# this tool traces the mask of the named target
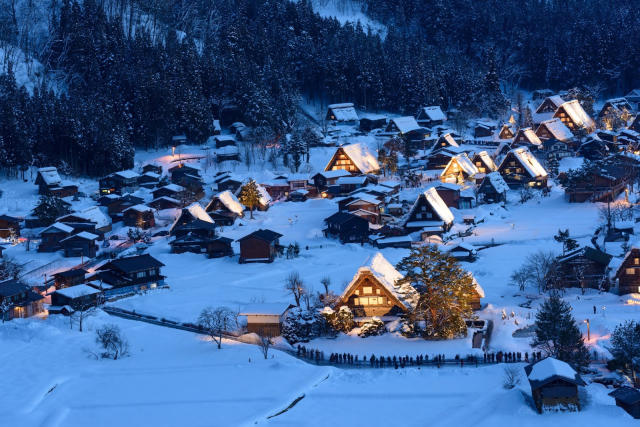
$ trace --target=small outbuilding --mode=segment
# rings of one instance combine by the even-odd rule
[[[279,239],[282,234],[266,229],[259,229],[239,239],[240,247],[240,256],[239,263],[256,262],[273,262],[278,253]]]
[[[244,307],[238,315],[245,316],[247,320],[247,332],[251,333],[255,333],[261,336],[273,337],[281,335],[282,325],[287,312],[294,305],[287,303],[262,303],[258,304],[251,304]]]
[[[533,399],[538,412],[542,413],[546,410],[580,411],[580,407],[579,392],[578,387],[586,384],[572,366],[563,361],[550,357],[548,357],[542,360],[524,367],[530,384]]]
[[[636,419],[640,419],[640,390],[627,386],[623,386],[616,389],[608,394],[615,399],[616,405],[622,408],[634,418]]]

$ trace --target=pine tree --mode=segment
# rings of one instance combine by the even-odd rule
[[[410,322],[424,321],[426,326],[422,334],[427,338],[438,339],[447,339],[466,334],[467,330],[465,320],[472,317],[473,311],[471,304],[471,299],[476,292],[472,276],[462,268],[457,260],[447,254],[441,252],[434,246],[424,246],[410,250],[410,255],[402,259],[397,266],[398,270],[406,272],[404,277],[398,281],[396,285],[401,287],[399,292],[403,292],[402,285],[410,285],[418,292],[417,296],[407,291],[411,287],[405,287],[404,292],[408,292],[405,298],[415,301],[414,307],[409,317]]]
[[[61,199],[54,196],[44,195],[40,197],[38,204],[34,209],[32,213],[46,226],[53,224],[58,217],[68,214],[70,211],[65,202]]]
[[[569,304],[556,295],[552,295],[543,303],[536,314],[535,333],[535,337],[532,343],[532,347],[541,349],[547,355],[577,366],[586,366],[589,362],[589,352],[584,343],[584,340],[575,320],[571,314],[572,308]]]
[[[637,379],[636,372],[640,367],[640,323],[630,320],[616,326],[615,330],[611,335],[610,341],[611,345],[610,351],[616,361],[625,367],[631,374],[634,381],[634,385],[637,384]]]
[[[242,186],[239,196],[239,201],[250,210],[250,218],[253,219],[253,210],[259,205],[261,196],[256,183],[252,178],[251,180]]]

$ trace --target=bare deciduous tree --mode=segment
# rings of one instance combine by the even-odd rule
[[[296,306],[300,307],[300,302],[302,297],[306,292],[305,286],[301,278],[299,273],[296,271],[292,271],[287,277],[285,281],[285,290],[293,296],[295,300]]]
[[[325,290],[325,295],[328,295],[329,293],[329,287],[331,283],[331,280],[329,276],[326,276],[321,279],[321,283],[323,286]]]
[[[228,327],[234,322],[234,312],[226,307],[217,307],[219,308],[206,307],[201,313],[198,319],[198,324],[206,331],[208,336],[217,344],[217,348],[221,349],[222,338],[223,334],[228,331]]]
[[[96,314],[96,305],[92,303],[77,303],[72,305],[73,313],[69,316],[70,328],[73,329],[73,324],[76,323],[78,324],[79,332],[83,332],[83,326],[84,322],[87,318],[92,316]]]
[[[266,360],[268,357],[269,350],[273,344],[271,337],[263,333],[260,333],[259,336],[258,346],[260,347],[261,352]]]
[[[96,330],[96,341],[102,348],[101,357],[116,360],[129,354],[129,347],[128,342],[121,332],[118,326],[113,324],[107,324]]]

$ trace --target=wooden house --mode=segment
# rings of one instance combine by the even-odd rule
[[[194,221],[199,220],[214,224],[213,220],[210,216],[200,204],[196,202],[184,208],[175,220],[170,229],[170,234],[173,236],[177,227],[186,225]]]
[[[612,256],[597,249],[587,246],[570,252],[564,255],[557,257],[555,261],[563,286],[567,287],[582,288],[603,289],[608,288],[607,284],[607,270],[612,258]]]
[[[44,310],[43,303],[44,297],[31,289],[31,287],[15,279],[12,279],[0,282],[0,304],[7,303],[12,307],[4,315],[4,320],[10,320],[16,318],[27,318],[42,313]]]
[[[144,230],[151,228],[155,226],[155,219],[153,209],[143,204],[139,204],[128,208],[123,213],[123,221],[125,226],[140,228]]]
[[[342,207],[339,206],[339,210],[349,212],[367,219],[372,224],[382,224],[382,214],[384,210],[384,203],[372,195],[366,194],[362,194],[348,199],[352,199]],[[365,212],[358,212],[363,211]]]
[[[448,164],[453,157],[459,154],[464,153],[464,151],[458,147],[452,147],[448,146],[450,147],[446,147],[435,149],[428,155],[426,169],[431,170],[444,169]]]
[[[107,297],[141,291],[150,289],[154,289],[160,286],[164,286],[164,277],[161,273],[161,268],[165,265],[147,253],[142,255],[130,256],[114,259],[100,266],[96,270],[95,277],[89,277],[88,279],[100,280],[102,283],[106,284],[104,293]]]
[[[458,149],[459,145],[451,133],[444,133],[437,139],[432,149],[432,150],[436,150],[445,148],[451,148],[453,147]]]
[[[423,139],[426,132],[418,123],[413,116],[400,117],[390,118],[388,123],[384,131],[385,133],[408,137],[410,139]]]
[[[113,194],[121,194],[130,193],[136,191],[139,187],[138,181],[140,177],[139,174],[131,170],[126,170],[113,173],[99,180],[100,195]]]
[[[359,123],[359,130],[362,132],[369,132],[375,129],[382,129],[386,127],[387,123],[387,117],[380,115],[367,115],[369,116],[360,118]]]
[[[239,239],[240,247],[240,256],[239,263],[256,262],[273,262],[279,251],[279,240],[282,234],[266,229],[259,229]]]
[[[202,179],[198,176],[186,174],[181,174],[172,176],[172,183],[180,186],[185,189],[182,194],[182,198],[193,202],[198,200],[204,197],[205,191],[204,193],[203,183]]]
[[[447,207],[460,208],[460,203],[462,186],[454,183],[445,183],[441,182],[439,183],[433,184],[433,187],[444,202]]]
[[[482,301],[481,303],[482,298],[485,298],[485,293],[483,289],[478,282],[471,272],[467,273],[472,277],[473,290],[471,295],[469,295],[469,302],[473,310],[480,310],[482,307]],[[472,261],[473,259],[472,257],[467,261]]]
[[[595,202],[610,202],[615,200],[627,187],[631,183],[633,176],[624,166],[617,164],[606,164],[596,168],[591,168],[580,175],[576,176],[565,184],[565,196],[570,203]]]
[[[537,149],[541,147],[542,143],[540,139],[533,130],[532,128],[529,127],[518,130],[511,144],[512,148],[521,147],[526,147],[532,149]]]
[[[556,118],[544,121],[538,126],[535,132],[539,139],[543,141],[553,139],[568,144],[573,143],[574,137],[570,129],[559,119]]]
[[[327,226],[323,231],[326,236],[338,237],[342,243],[361,243],[367,240],[369,231],[369,224],[368,220],[352,213],[344,212],[337,212],[324,220]]]
[[[257,303],[244,306],[240,311],[239,316],[245,316],[247,320],[246,328],[248,333],[255,333],[263,337],[276,337],[281,335],[282,326],[288,310],[294,307],[291,303]]]
[[[259,185],[263,186],[272,199],[276,200],[285,199],[289,196],[290,190],[290,186],[288,181],[286,177],[282,176],[278,176],[271,180],[267,181],[262,181]],[[342,171],[349,175],[350,175],[347,171]]]
[[[358,121],[358,116],[353,103],[339,103],[337,104],[332,104],[328,105],[328,109],[325,118],[325,120],[334,124],[356,124]]]
[[[438,125],[442,125],[447,119],[445,114],[439,106],[429,106],[421,108],[416,116],[416,120],[419,126],[424,127],[431,128]]]
[[[224,173],[218,177],[214,178],[214,182],[218,191],[224,191],[228,190],[234,193],[242,186],[242,181],[233,177],[230,174]]]
[[[509,188],[507,184],[502,177],[499,172],[491,172],[485,176],[478,188],[478,200],[485,203],[495,203],[506,202],[507,198],[507,192]]]
[[[194,177],[200,177],[200,168],[181,162],[176,165],[171,167],[168,171],[171,177],[171,182],[178,183],[181,177],[186,175]]]
[[[623,409],[635,419],[640,419],[640,390],[626,386],[622,386],[609,393],[609,396],[613,397],[617,406]]]
[[[471,159],[472,162],[480,174],[487,174],[497,170],[497,166],[494,161],[492,157],[488,153],[488,152],[483,150],[475,153]]]
[[[599,121],[605,129],[614,129],[622,126],[626,126],[627,122],[632,116],[634,110],[629,102],[624,98],[615,98],[604,101],[605,102],[597,117]]]
[[[41,241],[37,250],[39,252],[54,252],[62,248],[61,244],[61,240],[71,235],[74,230],[73,227],[60,223],[55,223],[41,231],[40,235]]]
[[[613,285],[620,295],[632,293],[640,293],[640,248],[634,245],[627,252],[622,260],[618,258],[613,258],[609,266],[610,270],[610,277],[613,281]]]
[[[166,196],[162,196],[152,200],[152,201],[148,203],[149,207],[159,211],[167,209],[175,209],[179,208],[183,205],[179,200]]]
[[[144,172],[138,179],[138,185],[141,187],[151,189],[159,185],[162,176],[154,172]]]
[[[509,151],[503,160],[498,169],[504,180],[510,187],[515,188],[527,186],[533,188],[547,188],[547,172],[526,147],[519,147]]]
[[[608,156],[610,151],[608,145],[603,141],[599,138],[593,137],[588,137],[585,142],[580,145],[577,150],[577,155],[585,158],[585,159],[593,161],[603,159]]]
[[[515,135],[514,131],[511,125],[507,123],[503,124],[498,135],[498,139],[505,140],[511,140]]]
[[[183,253],[187,252],[196,253],[204,253],[210,258],[216,258],[233,255],[232,244],[233,240],[225,237],[217,236],[207,237],[197,233],[192,232],[177,237],[168,244],[170,244],[172,253]]]
[[[596,125],[592,118],[585,112],[578,100],[574,100],[563,103],[554,114],[553,118],[560,118],[563,123],[574,133],[582,128],[587,134],[592,132],[596,129]]]
[[[531,389],[533,400],[538,411],[541,413],[547,410],[551,410],[580,411],[580,404],[578,387],[586,385],[577,372],[567,363],[548,356],[547,358],[525,367],[525,371],[527,375]]]
[[[551,113],[555,113],[558,108],[565,102],[561,96],[557,95],[552,95],[554,96],[549,96],[545,98],[541,104],[539,105],[535,111],[536,114]]]
[[[155,200],[161,197],[167,197],[171,198],[175,200],[179,200],[182,202],[185,198],[185,193],[188,191],[183,187],[176,184],[168,184],[153,191],[152,195]],[[141,200],[136,204],[143,203],[143,200]]]
[[[483,121],[477,121],[474,127],[474,138],[487,138],[493,136],[497,129],[495,123]]]
[[[180,135],[176,135],[172,136],[171,140],[173,148],[174,147],[176,147],[180,145],[187,144],[188,142],[186,135],[182,134],[178,134]]]
[[[455,183],[462,184],[466,182],[474,182],[479,172],[478,170],[466,153],[462,153],[452,157],[448,164],[443,170],[440,176],[440,180],[443,182]]]
[[[377,253],[366,261],[364,265],[360,267],[341,295],[336,305],[336,309],[342,306],[347,306],[354,315],[354,320],[360,324],[375,316],[386,322],[398,319],[402,315],[409,312],[417,302],[418,292],[409,284],[398,285],[398,281],[403,277],[384,257],[381,253]]]
[[[218,135],[213,138],[213,141],[216,149],[219,149],[230,146],[237,146],[236,142],[234,137],[230,135]]]
[[[216,149],[215,155],[216,153],[216,162],[220,163],[226,161],[240,161],[240,155],[239,148],[234,145],[229,145]]]
[[[227,190],[215,195],[204,210],[211,215],[215,223],[222,226],[231,225],[235,222],[236,218],[240,218],[244,217],[244,207],[238,200],[234,194],[231,191]]]
[[[60,289],[84,283],[87,271],[81,268],[75,268],[71,269],[58,272],[53,275],[54,285],[56,289]]]
[[[142,168],[142,173],[144,174],[150,172],[151,172],[159,176],[163,176],[163,170],[162,165],[155,163],[147,163],[149,164],[145,164]]]
[[[85,284],[79,284],[59,289],[52,293],[51,298],[51,305],[55,307],[60,307],[69,306],[72,310],[83,309],[89,307],[98,305],[98,297],[101,293],[100,290]]]
[[[637,132],[640,132],[640,114],[638,114],[634,119],[629,127],[629,129],[633,130]]]
[[[363,175],[359,176],[347,176],[338,178],[335,185],[329,187],[329,194],[336,195],[347,194],[362,188],[366,186],[369,182],[368,176]]]
[[[434,187],[428,189],[419,195],[410,210],[403,226],[410,231],[416,231],[426,227],[439,227],[443,232],[449,230],[453,224],[454,218],[452,213],[440,196]]]
[[[344,146],[337,148],[335,152],[325,168],[325,171],[344,170],[349,171],[352,175],[369,174],[374,174],[379,172],[380,166],[376,155],[369,150],[367,146],[361,143],[357,143]]]
[[[631,105],[636,111],[640,111],[640,89],[634,89],[625,95],[625,98]]]
[[[68,197],[78,193],[78,186],[74,184],[63,182],[58,173],[57,169],[54,167],[43,167],[38,169],[35,183],[38,187],[40,195],[51,195],[59,197]]]
[[[4,215],[0,215],[0,238],[7,239],[11,237],[11,236],[18,237],[20,236],[20,224],[21,220],[19,218],[2,214]]]
[[[78,233],[65,238],[60,241],[65,257],[82,257],[93,258],[97,255],[98,247],[96,241],[100,236],[84,231]]]
[[[84,228],[85,230],[89,230],[96,233],[101,237],[106,233],[112,230],[112,221],[110,217],[102,211],[105,209],[98,206],[91,206],[81,211],[77,211],[60,217],[56,219],[56,222],[67,224],[71,224],[86,223],[93,224],[93,231],[88,228]]]
[[[340,170],[333,170],[320,172],[316,174],[312,177],[313,184],[319,192],[325,191],[331,186],[336,184],[338,179],[347,176],[352,175],[346,170],[338,169]]]
[[[452,257],[460,261],[471,262],[475,261],[477,257],[477,250],[472,246],[466,243],[462,242],[458,242],[450,245],[445,248],[446,252]]]

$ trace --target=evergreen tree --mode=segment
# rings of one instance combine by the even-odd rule
[[[242,186],[239,196],[238,200],[245,206],[250,210],[250,218],[253,219],[253,211],[260,203],[261,196],[256,183],[252,178],[251,180]]]
[[[615,360],[623,366],[626,370],[630,371],[635,385],[637,382],[636,372],[640,366],[640,323],[630,320],[616,326],[615,330],[611,335],[610,343],[611,343],[610,351]]]
[[[457,260],[447,254],[441,252],[434,246],[429,245],[412,249],[410,255],[402,259],[397,266],[398,270],[406,272],[404,277],[395,284],[400,287],[400,292],[406,292],[405,298],[414,301],[414,308],[410,314],[409,320],[414,324],[420,321],[424,321],[426,325],[422,334],[427,338],[438,339],[447,339],[466,334],[467,330],[465,320],[472,317],[473,311],[471,304],[471,297],[476,293],[472,275],[462,269]],[[417,296],[411,294],[404,285],[410,285],[418,292]]]
[[[67,204],[63,200],[58,197],[46,195],[40,197],[38,204],[34,209],[32,213],[36,217],[46,226],[53,224],[56,220],[56,219],[69,213],[70,211]]]
[[[532,347],[541,349],[547,355],[572,364],[578,366],[586,366],[589,362],[589,352],[584,343],[582,335],[571,313],[572,309],[570,305],[564,301],[557,295],[552,295],[543,303],[536,314],[535,333],[535,337],[532,343]]]

